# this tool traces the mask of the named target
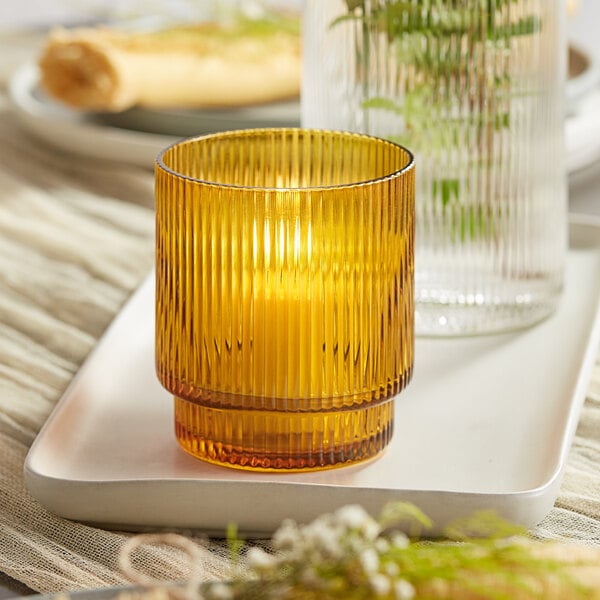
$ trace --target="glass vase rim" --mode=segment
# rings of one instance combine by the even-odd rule
[[[385,138],[361,132],[345,130],[318,128],[290,127],[262,127],[258,128],[250,128],[234,129],[197,135],[180,139],[162,149],[158,154],[154,162],[155,168],[161,170],[169,175],[199,184],[223,188],[265,192],[269,191],[286,192],[308,192],[318,190],[328,190],[368,186],[398,177],[414,169],[415,165],[414,153],[403,145]],[[166,165],[163,157],[172,149],[180,145],[212,139],[226,138],[244,134],[253,135],[263,134],[268,132],[275,133],[295,132],[304,133],[318,133],[333,134],[339,137],[360,138],[380,142],[400,149],[406,154],[406,162],[401,168],[393,170],[381,176],[349,182],[326,185],[285,186],[268,186],[227,183],[194,177],[180,172]]]

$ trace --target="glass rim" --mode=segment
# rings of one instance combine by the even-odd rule
[[[256,191],[299,192],[318,190],[327,190],[365,186],[370,185],[399,177],[414,169],[415,159],[413,152],[402,145],[388,139],[364,133],[345,130],[293,127],[262,127],[260,128],[250,128],[226,130],[193,136],[181,139],[163,148],[158,154],[154,162],[155,167],[170,175],[202,185],[243,190]],[[287,186],[267,186],[226,183],[203,179],[184,174],[166,165],[164,161],[165,154],[177,146],[205,140],[232,137],[244,134],[262,134],[271,132],[293,132],[322,133],[333,134],[338,137],[356,137],[381,143],[401,149],[406,155],[407,160],[404,166],[381,176],[344,183],[325,185]]]

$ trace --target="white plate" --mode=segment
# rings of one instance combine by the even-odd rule
[[[570,44],[568,54],[568,79],[566,93],[567,110],[570,112],[577,109],[577,104],[590,92],[600,86],[600,64],[593,54],[576,45]]]
[[[161,111],[146,109],[137,109],[115,114],[99,114],[73,110],[54,102],[39,90],[39,72],[34,64],[26,64],[17,70],[10,81],[9,94],[17,115],[24,128],[34,136],[55,147],[84,157],[120,161],[131,164],[152,168],[156,155],[165,147],[184,137],[226,129],[275,126],[294,126],[299,124],[299,101],[293,101],[233,109],[194,111]]]
[[[9,92],[16,114],[25,129],[39,139],[62,150],[90,158],[114,160],[152,168],[155,157],[162,149],[183,137],[219,130],[263,126],[293,126],[300,124],[300,111],[298,102],[290,102],[232,110],[188,111],[161,111],[137,109],[114,115],[96,114],[68,109],[50,100],[39,91],[37,67],[27,63],[16,71],[10,82]],[[580,171],[600,159],[600,72],[597,64],[584,51],[572,49],[571,56],[575,71],[567,87],[569,115],[566,120],[567,166],[569,173]]]
[[[111,127],[164,135],[186,137],[197,134],[249,127],[275,127],[298,126],[300,110],[299,101],[295,99],[290,101],[225,109],[183,110],[162,110],[138,107],[123,112],[91,114],[89,118],[99,124]]]
[[[579,47],[571,45],[569,49],[569,71],[570,75],[566,92],[567,113],[566,126],[567,166],[568,171],[571,175],[575,175],[600,160],[600,63],[592,54]]]
[[[360,503],[375,514],[388,500],[401,499],[416,503],[441,527],[454,518],[466,516],[479,509],[494,509],[506,518],[529,527],[540,521],[553,505],[600,341],[600,221],[572,221],[564,297],[557,312],[545,322],[523,332],[464,339],[417,339],[414,380],[397,399],[394,436],[387,450],[378,458],[366,463],[322,472],[281,474],[245,472],[203,463],[180,450],[173,433],[172,397],[160,387],[154,372],[153,304],[153,275],[148,278],[113,323],[51,415],[28,454],[25,467],[26,482],[32,494],[50,510],[64,517],[111,527],[135,529],[152,526],[193,527],[222,535],[231,521],[249,535],[269,535],[287,516],[305,522],[347,503]]]

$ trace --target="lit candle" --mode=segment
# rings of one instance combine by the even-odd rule
[[[232,132],[187,141],[167,149],[157,163],[157,372],[161,381],[175,396],[177,437],[184,448],[196,456],[216,463],[263,469],[300,469],[332,466],[373,456],[388,443],[392,429],[392,398],[411,378],[413,337],[413,215],[414,173],[410,153],[397,145],[374,138],[352,134],[285,129]]]

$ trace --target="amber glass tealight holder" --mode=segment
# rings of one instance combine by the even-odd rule
[[[394,396],[409,383],[413,366],[414,164],[411,152],[389,141],[355,133],[287,128],[231,131],[184,140],[162,151],[156,162],[156,363],[158,379],[175,397],[175,434],[182,448],[204,461],[239,468],[268,471],[311,470],[339,466],[373,457],[386,447],[392,436]]]

